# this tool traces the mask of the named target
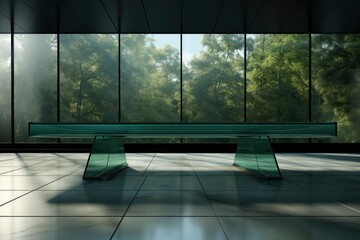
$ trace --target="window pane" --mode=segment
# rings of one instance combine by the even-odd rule
[[[294,34],[248,34],[247,40],[247,122],[304,122],[309,121],[309,102],[308,93],[309,75],[309,43],[308,35]]]
[[[180,122],[180,36],[177,34],[156,34],[152,35],[146,34],[121,34],[121,57],[120,61],[121,77],[121,120],[124,122]]]
[[[111,122],[118,121],[118,63],[118,35],[106,34],[62,34],[60,38],[60,103],[61,107],[60,112],[60,120],[63,122]]]
[[[15,45],[14,53],[15,57],[15,94],[14,98],[15,102],[15,142],[22,142],[45,141],[51,141],[46,139],[28,138],[28,121],[45,122],[56,122],[57,110],[56,104],[57,100],[56,93],[57,79],[56,75],[57,63],[57,54],[56,35],[46,34],[16,34],[14,37]]]
[[[183,34],[182,68],[183,80],[183,122],[242,122],[244,119],[244,81],[243,77],[244,71],[244,34]]]
[[[0,34],[0,94],[0,142],[11,142],[11,38],[10,34]]]
[[[317,34],[312,36],[312,113],[313,121],[336,121],[338,124],[338,137],[326,140],[334,142],[356,143],[360,142],[360,48],[360,34]]]

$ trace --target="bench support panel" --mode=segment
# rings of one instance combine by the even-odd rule
[[[276,158],[272,150],[270,141],[268,137],[240,137],[238,140],[238,144],[235,157],[234,164],[246,169],[256,174],[264,176],[268,178],[277,179],[282,179],[281,175]]]
[[[124,141],[122,137],[115,137],[99,136],[95,137],[92,149],[90,154],[88,160],[83,177],[83,180],[106,179],[110,177],[115,173],[127,167],[127,162],[123,142]]]

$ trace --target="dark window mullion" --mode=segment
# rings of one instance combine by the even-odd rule
[[[308,117],[309,122],[312,122],[312,42],[311,33],[309,33],[308,42],[309,40],[309,50],[308,48],[309,54],[309,61],[308,65],[309,67],[308,72],[309,70],[308,93],[308,110],[309,114]],[[312,141],[312,139],[310,137],[308,141],[310,144]]]
[[[118,37],[118,105],[119,103],[118,109],[119,113],[118,111],[119,116],[118,117],[118,121],[121,122],[121,68],[120,70],[121,66],[121,35],[119,32]]]
[[[244,34],[244,120],[242,121],[246,122],[247,120],[247,110],[246,112],[247,106],[247,85],[246,87],[247,82],[246,77],[247,79],[247,51],[246,53],[247,47],[247,36],[248,35]]]
[[[61,34],[57,33],[57,122],[60,122],[60,46],[59,39],[60,35]]]
[[[312,44],[311,33],[309,33],[309,40],[308,38],[309,44],[309,64],[308,62],[309,68],[309,80],[308,85],[309,83],[308,90],[308,94],[309,100],[308,98],[309,104],[309,110],[308,108],[309,114],[309,122],[313,121],[312,120],[312,53],[311,48],[312,50]]]
[[[182,70],[183,65],[182,58],[182,32],[180,35],[180,122],[183,122],[183,79]]]
[[[14,1],[11,1],[10,3],[11,17],[10,22],[11,26],[11,142],[12,144],[15,143],[15,118],[14,116],[15,114],[14,109],[15,111],[14,95],[15,91],[14,82],[14,38]]]

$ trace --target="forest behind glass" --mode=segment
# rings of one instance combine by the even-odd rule
[[[14,106],[13,118],[15,142],[53,141],[48,139],[39,140],[28,137],[28,122],[124,122],[159,123],[163,122],[226,123],[261,122],[338,122],[338,137],[313,141],[340,142],[360,142],[360,35],[352,34],[249,34],[120,34],[14,34],[13,102]],[[11,142],[12,101],[11,40],[10,34],[0,34],[0,142],[7,143]]]

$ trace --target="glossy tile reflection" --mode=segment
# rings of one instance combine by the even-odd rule
[[[360,218],[344,217],[314,217],[310,218],[302,217],[245,217],[221,217],[220,220],[229,240],[261,240],[265,239],[270,240],[287,240],[291,239],[302,240],[319,240],[323,239],[330,240],[336,240],[340,239],[349,240],[358,239],[360,228]]]
[[[70,239],[87,239],[92,240],[105,239],[109,239],[113,231],[120,219],[119,217],[0,217],[0,225],[2,226],[0,232],[0,239],[15,239],[38,240],[47,240]]]
[[[123,221],[115,234],[113,239],[148,239],[165,240],[169,239],[174,240],[218,240],[227,239],[218,221],[215,217],[126,217]]]
[[[233,166],[234,154],[179,153],[175,154],[155,153],[135,153],[127,154],[129,168],[108,181],[85,181],[81,179],[88,155],[81,153],[48,153],[44,154],[22,153],[0,154],[0,227],[0,239],[124,239],[145,240],[162,239],[256,239],[300,239],[357,239],[360,233],[360,154],[276,154],[283,176],[283,181],[260,179],[247,174],[243,170]]]

